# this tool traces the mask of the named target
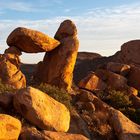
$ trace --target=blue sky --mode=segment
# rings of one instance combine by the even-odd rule
[[[70,19],[74,21],[77,26],[78,30],[78,35],[80,42],[80,46],[79,51],[85,51],[96,52],[106,56],[114,54],[118,50],[119,50],[121,45],[125,42],[134,39],[140,39],[140,0],[0,0],[0,48],[1,46],[0,53],[2,53],[7,47],[5,42],[8,35],[13,29],[19,26],[30,28],[41,31],[53,37],[59,25],[62,21],[66,19]],[[28,63],[36,63],[42,59],[44,54],[22,54],[22,61]]]

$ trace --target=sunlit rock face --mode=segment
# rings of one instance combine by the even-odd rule
[[[68,20],[62,22],[58,30],[55,35],[55,39],[59,40],[61,44],[55,49],[52,51],[48,53],[46,53],[44,58],[43,62],[40,62],[38,68],[37,72],[35,76],[38,80],[53,85],[58,86],[56,87],[67,89],[65,90],[70,91],[71,89],[72,82],[73,78],[73,72],[77,56],[78,49],[79,45],[79,42],[76,36],[77,35],[77,31],[76,27],[72,21]]]
[[[33,53],[44,52],[50,51],[57,47],[60,43],[60,42],[42,33],[38,31],[33,30],[21,27],[16,28],[10,35],[9,35],[7,39],[7,43],[10,47],[14,46],[20,49],[21,51],[29,53]]]
[[[1,55],[0,60],[0,76],[1,82],[4,82],[2,83],[7,84],[17,89],[18,89],[22,88],[26,86],[26,79],[23,73],[21,72],[20,67],[20,62],[19,55],[18,49],[13,50],[13,49],[11,50],[10,48],[5,51],[5,54]],[[16,54],[12,53],[14,52],[18,54]]]
[[[63,132],[67,132],[69,128],[70,118],[70,114],[68,109],[62,104],[55,100],[45,93],[37,89],[31,87],[27,87],[27,88],[20,90],[14,97],[14,107],[17,111],[18,112],[31,123],[43,130],[53,130]]]
[[[19,136],[21,129],[21,122],[17,119],[11,116],[4,114],[0,114],[0,140],[17,140]]]

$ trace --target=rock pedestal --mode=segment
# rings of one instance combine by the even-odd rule
[[[38,66],[38,69],[35,75],[35,78],[42,82],[57,86],[57,87],[67,89],[65,90],[70,91],[71,89],[72,82],[73,76],[73,72],[76,60],[79,44],[77,37],[76,38],[77,32],[76,27],[72,21],[68,20],[67,20],[63,22],[62,22],[57,32],[56,31],[55,39],[59,40],[61,44],[55,49],[45,55],[43,62],[40,62]]]

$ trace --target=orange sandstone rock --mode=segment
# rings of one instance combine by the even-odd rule
[[[18,140],[19,135],[21,130],[21,122],[17,119],[11,116],[4,114],[0,114],[0,140]]]
[[[57,47],[60,43],[60,42],[38,31],[33,30],[21,27],[16,28],[13,32],[12,30],[12,33],[8,36],[7,40],[7,44],[11,47],[14,46],[21,50],[21,51],[29,53],[30,53],[47,52],[52,50]]]
[[[54,85],[60,88],[63,88],[70,92],[73,78],[73,72],[77,56],[78,49],[79,45],[79,42],[76,36],[77,32],[76,27],[72,21],[68,20],[62,22],[55,36],[55,38],[59,40],[61,43],[57,48],[50,52],[45,55],[43,62],[40,62],[38,68],[38,69],[34,77],[40,81]]]

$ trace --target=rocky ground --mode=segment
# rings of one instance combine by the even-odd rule
[[[71,20],[67,20],[62,22],[53,39],[52,38],[40,32],[20,27],[16,29],[8,36],[7,43],[9,47],[4,53],[0,55],[0,126],[0,140],[81,140],[140,140],[140,96],[139,92],[140,86],[140,61],[139,57],[140,51],[140,41],[138,40],[130,41],[122,45],[120,50],[115,55],[108,57],[104,57],[96,53],[91,53],[84,52],[78,53],[79,42],[77,38],[77,30],[75,25]],[[43,60],[37,64],[22,64],[20,61],[20,56],[22,52],[31,53],[46,52]]]

